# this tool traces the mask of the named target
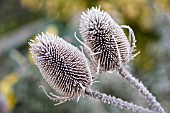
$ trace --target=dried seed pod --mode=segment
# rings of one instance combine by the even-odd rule
[[[42,32],[42,35],[38,35],[35,40],[37,41],[32,41],[28,44],[31,46],[30,50],[33,56],[34,61],[35,63],[38,67],[43,77],[50,85],[54,90],[58,91],[58,92],[66,97],[70,97],[72,98],[78,96],[79,96],[83,93],[84,89],[84,88],[88,87],[91,83],[91,79],[92,79],[90,70],[88,64],[87,60],[82,52],[72,45],[60,38],[50,34],[43,34]]]
[[[32,41],[28,43],[31,46],[30,50],[33,56],[34,61],[35,63],[38,67],[43,77],[50,85],[54,90],[58,91],[65,96],[61,97],[63,96],[57,96],[51,93],[48,94],[45,90],[43,86],[41,86],[48,97],[49,98],[54,101],[58,101],[60,102],[54,105],[56,105],[60,104],[75,97],[79,97],[84,94],[102,101],[105,103],[115,106],[117,106],[126,110],[130,110],[137,113],[145,112],[148,113],[153,113],[153,112],[149,110],[144,108],[122,100],[119,98],[115,98],[113,95],[112,97],[107,95],[90,89],[90,87],[89,87],[92,83],[92,75],[88,61],[83,53],[81,52],[75,47],[68,43],[62,39],[53,35],[45,34],[42,33],[42,35],[38,35],[35,40],[36,41],[30,40]]]
[[[92,54],[94,58],[95,61],[94,62],[100,66],[100,70],[105,71],[112,70],[118,68],[122,65],[126,65],[126,64],[129,60],[133,59],[134,55],[131,53],[134,51],[135,43],[135,38],[132,30],[127,26],[122,26],[126,28],[127,27],[132,35],[133,39],[133,43],[131,44],[130,43],[124,32],[120,26],[115,22],[107,12],[101,11],[100,12],[100,8],[94,8],[93,6],[93,8],[82,13],[80,21],[80,33],[82,36],[85,44],[90,48],[93,53]]]
[[[135,51],[135,45],[136,39],[135,41],[135,36],[132,29],[128,26],[123,25],[119,26],[111,17],[107,12],[101,11],[100,12],[100,8],[95,8],[93,7],[92,9],[88,10],[82,14],[80,21],[80,32],[83,38],[85,47],[88,49],[92,57],[91,57],[97,66],[97,72],[102,71],[106,71],[116,69],[123,78],[133,86],[149,101],[153,108],[156,108],[157,113],[165,113],[164,109],[162,107],[158,101],[155,98],[140,81],[132,76],[125,68],[126,64],[136,56],[139,52],[135,54],[132,53]],[[122,28],[127,28],[129,31],[129,38],[127,38]]]

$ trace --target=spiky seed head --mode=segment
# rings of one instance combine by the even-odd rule
[[[30,50],[33,56],[33,59],[35,63],[38,67],[43,77],[50,85],[53,89],[57,91],[61,94],[68,97],[75,97],[81,95],[82,91],[83,91],[83,87],[88,87],[90,83],[89,70],[88,72],[86,61],[83,56],[83,53],[78,50],[77,48],[60,38],[48,33],[44,34],[42,32],[42,35],[38,35],[34,42],[33,40],[29,42],[30,47],[31,46]]]
[[[93,53],[98,53],[99,51],[99,54],[95,54],[94,57],[96,64],[97,64],[99,60],[100,65],[100,70],[105,71],[112,70],[120,67],[120,65],[124,65],[129,61],[132,54],[130,44],[124,32],[121,28],[111,17],[107,12],[101,11],[100,12],[100,8],[95,7],[97,8],[92,7],[92,9],[88,10],[87,11],[82,13],[80,21],[80,33],[82,36],[85,44],[90,48]]]

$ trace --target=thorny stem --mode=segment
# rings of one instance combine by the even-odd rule
[[[115,107],[117,106],[121,108],[122,109],[126,110],[130,110],[135,113],[156,113],[152,111],[151,111],[146,108],[144,108],[140,106],[134,105],[133,103],[129,103],[120,99],[121,98],[117,98],[113,96],[110,96],[109,94],[109,96],[103,93],[97,92],[99,91],[94,91],[90,89],[86,88],[85,93],[87,95],[93,98],[95,98],[102,101],[103,102],[108,104],[112,106],[116,106]]]
[[[155,108],[158,113],[165,113],[164,109],[162,107],[158,101],[156,99],[147,89],[143,84],[143,83],[134,77],[124,68],[120,68],[119,71],[120,75],[128,82],[138,90],[149,102],[153,108]]]

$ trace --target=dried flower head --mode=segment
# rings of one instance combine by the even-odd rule
[[[54,105],[56,105],[60,104],[75,97],[80,97],[80,96],[85,94],[93,98],[95,98],[104,102],[105,103],[115,106],[117,106],[126,110],[131,110],[132,112],[139,113],[153,113],[153,112],[147,109],[122,100],[113,96],[107,95],[90,89],[90,85],[92,84],[92,75],[88,61],[82,51],[81,53],[77,48],[60,38],[50,34],[43,34],[42,32],[42,35],[38,35],[35,40],[36,41],[32,40],[28,43],[31,47],[30,50],[33,56],[34,61],[35,63],[38,67],[43,77],[50,85],[53,89],[59,92],[65,96],[58,96],[51,93],[48,94],[43,86],[39,86],[42,87],[45,93],[51,100],[55,101],[59,101],[60,102]]]
[[[105,71],[112,70],[118,68],[122,65],[126,65],[126,63],[133,59],[134,55],[131,53],[134,52],[135,42],[135,38],[132,30],[127,26],[119,26],[111,17],[107,12],[101,11],[100,12],[100,8],[96,8],[92,7],[92,9],[88,10],[87,11],[82,13],[80,21],[80,32],[83,38],[85,44],[90,48],[93,53],[92,54],[94,57],[94,62],[100,66],[100,70]],[[128,28],[133,38],[133,42],[131,45],[131,39],[128,39],[125,34],[122,28]]]
[[[30,40],[32,41],[28,44],[31,46],[30,50],[33,56],[33,58],[35,63],[38,67],[44,79],[49,83],[51,87],[66,97],[70,97],[72,98],[74,97],[79,96],[84,92],[84,88],[89,86],[91,83],[91,73],[89,69],[87,68],[89,67],[87,63],[88,63],[86,59],[84,59],[84,54],[75,47],[62,39],[51,34],[43,34],[42,32],[42,35],[38,35],[35,40],[36,41]]]

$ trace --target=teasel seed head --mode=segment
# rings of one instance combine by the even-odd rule
[[[116,69],[120,67],[121,66],[125,66],[127,63],[128,62],[133,59],[134,55],[133,56],[132,52],[136,51],[134,50],[135,44],[135,40],[133,40],[134,42],[131,44],[125,34],[121,27],[114,21],[108,13],[100,10],[100,6],[99,8],[95,7],[97,8],[91,7],[93,8],[89,10],[89,9],[85,12],[82,13],[80,21],[80,33],[83,38],[85,44],[90,48],[94,55],[94,61],[97,65],[99,62],[100,68],[100,70],[105,71]],[[134,47],[131,47],[132,44]],[[97,53],[99,54],[94,54]]]
[[[91,73],[89,69],[86,67],[88,67],[88,63],[84,57],[83,53],[80,51],[75,47],[67,42],[61,38],[47,33],[45,34],[41,33],[43,34],[36,36],[35,41],[33,40],[30,41],[29,44],[31,46],[30,50],[33,56],[33,59],[35,63],[38,67],[43,77],[54,90],[58,91],[58,92],[66,97],[73,97],[80,96],[83,92],[84,88],[88,87],[91,83]]]
[[[50,85],[53,89],[59,92],[65,96],[58,96],[51,93],[48,94],[43,86],[39,86],[42,87],[45,93],[48,98],[54,101],[59,101],[59,103],[53,105],[58,105],[77,96],[79,100],[80,96],[85,94],[93,98],[95,98],[113,106],[117,106],[126,110],[131,110],[132,112],[139,113],[153,113],[153,112],[149,110],[144,108],[122,100],[118,98],[112,97],[109,95],[104,94],[93,90],[91,90],[90,86],[92,83],[92,75],[88,61],[85,57],[85,55],[72,45],[68,43],[62,39],[53,35],[47,33],[45,34],[42,33],[42,35],[38,35],[35,40],[36,41],[32,40],[28,43],[31,47],[30,50],[33,56],[34,61],[35,63],[38,67],[43,77]]]
[[[111,17],[107,12],[101,11],[100,12],[100,8],[95,8],[93,7],[92,9],[88,10],[82,14],[80,21],[80,32],[83,38],[85,47],[88,48],[89,52],[93,55],[93,58],[96,65],[97,63],[97,68],[102,71],[106,71],[116,69],[122,77],[139,91],[149,102],[152,106],[152,107],[156,109],[158,113],[165,113],[164,109],[162,107],[158,101],[155,98],[140,81],[132,76],[125,68],[125,67],[129,61],[133,59],[139,52],[135,54],[132,53],[135,51],[135,45],[136,39],[135,41],[135,36],[132,29],[128,26],[124,25],[119,26]],[[129,38],[127,38],[122,28],[127,28],[129,31]],[[143,111],[140,112],[143,113]]]

